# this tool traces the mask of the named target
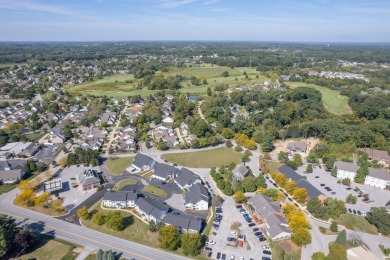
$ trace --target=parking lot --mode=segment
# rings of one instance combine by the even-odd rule
[[[262,245],[268,245],[267,241],[261,242],[259,240],[255,235],[253,229],[255,228],[259,228],[259,224],[252,227],[249,227],[243,216],[237,208],[236,209],[235,203],[232,198],[226,198],[225,202],[222,205],[222,213],[219,213],[223,216],[218,229],[212,228],[212,232],[217,232],[216,236],[209,235],[209,239],[215,241],[215,245],[208,245],[208,247],[212,248],[212,253],[211,258],[216,259],[218,251],[219,252],[226,255],[226,259],[231,259],[231,255],[235,257],[235,259],[240,259],[240,257],[244,257],[244,259],[259,259],[263,256],[268,256],[263,254]],[[243,247],[228,245],[228,237],[238,238],[230,233],[235,230],[232,230],[231,225],[235,222],[241,223],[240,234],[246,236],[246,241],[243,245]],[[246,248],[249,243],[250,249]]]
[[[357,197],[359,194],[353,190],[356,186],[365,193],[368,193],[372,202],[367,203],[362,201],[363,197],[358,197],[357,204],[346,204],[346,207],[349,208],[366,212],[370,211],[370,207],[377,207],[384,206],[390,199],[390,191],[388,191],[377,188],[371,186],[354,183],[352,180],[351,185],[352,189],[348,190],[346,189],[349,187],[342,184],[337,184],[338,179],[332,176],[331,177],[331,173],[326,171],[322,168],[317,167],[313,167],[313,173],[307,174],[302,173],[306,170],[306,166],[302,166],[296,171],[303,176],[306,176],[308,181],[325,195],[327,196],[345,201],[348,195],[351,194]],[[324,187],[329,187],[332,191],[327,191]],[[321,184],[326,184],[322,187]],[[335,194],[332,194],[333,191]]]
[[[67,211],[77,206],[88,198],[97,191],[95,189],[86,191],[82,191],[79,187],[74,188],[71,184],[77,181],[70,178],[76,178],[77,175],[88,168],[83,166],[77,167],[75,164],[74,166],[66,167],[57,177],[61,179],[63,186],[63,190],[59,192],[59,197],[63,198],[63,205]],[[94,170],[100,171],[99,167],[93,167]]]

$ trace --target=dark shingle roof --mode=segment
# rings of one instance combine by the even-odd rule
[[[89,169],[81,173],[80,173],[78,177],[80,182],[83,186],[99,183],[100,183],[100,180],[95,170]]]
[[[178,177],[174,180],[178,183],[183,187],[186,185],[189,185],[193,183],[198,179],[199,179],[193,172],[185,168],[181,168],[179,172],[178,173]]]
[[[123,191],[119,191],[115,192],[106,192],[104,195],[103,200],[118,201],[128,201],[126,200],[134,201],[136,200],[138,196],[137,192],[133,191],[129,192]]]
[[[172,166],[166,164],[160,163],[156,163],[154,167],[154,170],[153,175],[155,175],[164,178],[168,178],[168,176],[172,176],[172,174],[178,171],[178,169]]]
[[[280,173],[282,173],[289,179],[291,179],[295,181],[296,182],[300,181],[302,179],[306,179],[306,177],[304,177],[295,172],[293,169],[285,165],[283,165],[277,169]]]
[[[139,153],[137,153],[132,164],[140,168],[141,168],[146,165],[150,165],[154,160],[150,157]]]
[[[197,231],[199,234],[202,226],[202,220],[197,219],[188,215],[177,212],[172,212],[174,213],[168,213],[165,217],[163,221],[164,223],[175,226],[182,230],[189,230],[189,229]]]
[[[156,218],[160,217],[161,213],[165,213],[169,211],[170,208],[163,203],[159,201],[146,197],[141,197],[137,199],[136,204],[140,210],[146,213],[147,214],[152,216]]]
[[[209,200],[209,196],[207,191],[205,187],[202,185],[198,183],[190,187],[188,192],[185,195],[185,203],[196,203],[203,200],[204,201],[208,202]]]

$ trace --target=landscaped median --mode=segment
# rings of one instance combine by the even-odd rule
[[[130,167],[133,161],[134,157],[119,157],[121,158],[116,157],[114,158],[109,158],[107,161],[106,166],[110,174],[114,176],[118,176],[122,175],[125,170],[129,167]]]
[[[137,180],[133,178],[126,178],[121,180],[116,183],[113,189],[114,191],[118,191],[122,189],[124,187],[128,185],[135,185],[137,182]]]

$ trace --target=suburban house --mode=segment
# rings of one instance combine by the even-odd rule
[[[198,183],[189,188],[189,191],[184,195],[185,197],[185,205],[187,209],[198,210],[208,210],[209,202],[210,198],[206,188],[202,185],[202,184]]]
[[[283,217],[284,215],[281,209],[281,206],[279,202],[273,200],[267,196],[260,193],[255,196],[249,199],[248,204],[249,209],[251,214],[257,219],[265,224],[264,226],[268,236],[269,236],[274,240],[289,238],[291,236],[291,232],[288,227],[288,221]]]
[[[118,208],[122,208],[135,207],[135,203],[138,197],[138,196],[137,192],[133,191],[115,191],[117,192],[110,191],[112,192],[107,192],[105,193],[102,201],[104,206],[107,207]]]
[[[363,151],[368,155],[368,159],[372,161],[376,161],[386,166],[389,166],[390,164],[390,157],[387,151],[377,150],[367,148]]]
[[[16,183],[22,179],[25,173],[24,170],[24,166],[26,162],[25,160],[9,160],[5,161],[0,161],[0,183],[7,184],[11,184]]]
[[[83,190],[93,189],[94,188],[99,186],[100,184],[100,179],[96,171],[91,169],[88,169],[83,172],[79,173],[79,174],[77,177],[79,182],[82,189]]]
[[[177,227],[180,231],[181,232],[186,233],[184,232],[196,233],[200,233],[202,228],[202,220],[193,217],[182,213],[177,212],[167,213],[163,221],[164,224],[169,225],[173,225]]]
[[[302,176],[300,175],[291,168],[285,165],[283,165],[276,170],[280,173],[281,173],[285,175],[287,179],[292,180],[296,182],[296,187],[299,188],[305,188],[307,191],[307,195],[308,199],[316,197],[321,201],[324,201],[327,197],[320,191],[316,188],[309,182],[307,180],[306,176]]]
[[[97,121],[100,125],[105,122],[107,125],[111,125],[115,123],[117,118],[117,113],[115,112],[104,112]]]
[[[162,118],[162,122],[167,123],[169,124],[174,123],[174,119],[169,115],[163,115]]]
[[[176,179],[176,174],[180,170],[172,166],[165,164],[156,162],[154,166],[154,171],[151,177],[153,179],[157,179],[162,181],[166,181],[170,178],[174,179],[175,177]]]
[[[251,170],[243,165],[238,165],[233,169],[232,173],[235,179],[236,178],[238,180],[243,180],[245,176],[246,178]]]
[[[176,135],[175,134],[175,133],[171,127],[159,126],[155,128],[152,133],[152,136],[155,142],[157,143],[161,140],[169,147],[171,147],[176,146],[180,144]]]
[[[161,202],[147,197],[141,197],[136,200],[135,205],[136,210],[148,221],[152,221],[159,222],[163,220],[166,215],[170,210],[168,206]]]
[[[359,166],[357,164],[346,162],[340,161],[335,162],[335,164],[337,171],[337,178],[345,179],[348,178],[352,180],[354,180],[355,177],[358,170],[359,170]]]
[[[65,140],[65,136],[63,131],[61,127],[57,125],[57,126],[54,127],[50,129],[49,136],[49,138],[50,142],[54,144],[59,143],[63,143]]]
[[[383,189],[390,189],[390,172],[385,171],[385,170],[374,168],[369,167],[368,169],[369,173],[365,178],[365,180],[364,184],[367,185],[372,186]]]
[[[0,159],[9,159],[14,157],[17,155],[21,157],[25,157],[23,156],[29,157],[33,156],[38,151],[39,147],[39,146],[31,142],[11,142],[13,143],[8,143],[2,147],[0,149]]]
[[[288,151],[292,152],[305,153],[307,149],[307,143],[303,141],[300,141],[296,142],[292,142],[288,143],[287,147]]]
[[[27,157],[31,157],[35,155],[38,151],[40,147],[36,143],[32,143],[30,142],[26,148],[22,149],[17,155],[17,156],[26,158]]]
[[[198,183],[200,184],[201,182],[201,180],[191,171],[185,168],[181,168],[177,175],[178,175],[174,181],[182,190],[187,189],[194,185]]]
[[[136,169],[138,171],[147,170],[151,170],[156,162],[150,157],[139,153],[138,152],[134,158],[132,165],[132,168]]]

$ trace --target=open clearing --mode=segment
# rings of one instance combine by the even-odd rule
[[[319,86],[314,84],[310,84],[298,82],[289,82],[287,83],[290,87],[294,88],[299,87],[308,87],[313,88],[320,91],[322,94],[322,98],[324,106],[330,113],[338,115],[348,114],[352,114],[352,110],[348,104],[348,97],[346,96],[342,96],[339,91],[334,90],[324,87]]]
[[[341,214],[339,218],[335,220],[339,225],[347,226],[349,229],[353,230],[360,231],[376,235],[378,234],[377,228],[373,225],[369,223],[365,217],[349,214]]]
[[[166,154],[162,155],[162,158],[172,163],[191,168],[207,168],[224,166],[228,166],[232,162],[236,164],[239,164],[242,158],[243,154],[235,151],[233,149],[224,147],[204,151],[185,153],[176,153]]]
[[[123,174],[123,173],[127,168],[131,166],[132,163],[134,158],[132,157],[123,157],[119,158],[109,158],[107,161],[107,165],[106,163],[107,168],[111,175],[115,176],[119,176]]]
[[[70,242],[59,239],[50,239],[40,236],[38,244],[31,252],[20,257],[22,260],[33,259],[39,260],[66,259],[75,259],[79,253],[73,252],[73,249],[77,248],[77,245]]]

